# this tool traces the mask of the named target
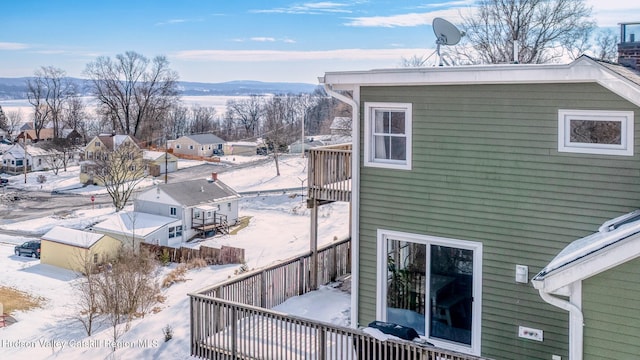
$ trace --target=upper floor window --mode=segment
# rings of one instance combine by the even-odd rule
[[[175,207],[171,207],[170,210],[170,215],[175,216],[177,213],[177,208]]]
[[[558,110],[558,152],[565,152],[633,156],[634,136],[634,113],[630,111],[577,110]]]
[[[176,144],[176,148],[179,149],[181,148],[181,145],[180,144]]]
[[[98,141],[96,141],[95,144],[96,147],[100,147],[101,145],[102,144]]]
[[[389,168],[411,170],[411,145],[412,107],[412,103],[365,103],[364,122],[365,139],[364,148],[364,166]]]
[[[194,146],[193,145],[189,145],[189,149],[192,150],[194,149]]]

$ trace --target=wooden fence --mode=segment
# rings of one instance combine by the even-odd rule
[[[220,248],[209,247],[201,245],[199,249],[188,248],[184,247],[178,248],[149,244],[145,243],[141,243],[141,246],[148,249],[159,257],[168,256],[167,260],[171,262],[187,262],[194,258],[201,258],[211,265],[239,264],[244,263],[245,250],[240,248],[225,246],[224,245]]]

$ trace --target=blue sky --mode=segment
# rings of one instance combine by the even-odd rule
[[[182,81],[217,82],[236,80],[280,81],[313,83],[327,71],[356,70],[397,67],[403,57],[432,54],[435,41],[430,24],[434,17],[442,17],[454,23],[458,22],[460,11],[471,11],[474,0],[391,0],[319,1],[297,2],[293,0],[250,1],[236,0],[100,0],[8,0],[3,2],[0,14],[0,77],[14,77],[29,76],[41,66],[55,66],[63,69],[71,76],[81,77],[85,66],[99,56],[112,56],[131,50],[149,57],[165,54]],[[586,0],[594,9],[593,13],[600,27],[610,27],[617,31],[619,22],[640,21],[640,6],[636,0]]]

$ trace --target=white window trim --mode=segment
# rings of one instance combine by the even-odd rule
[[[576,110],[560,109],[558,112],[558,152],[582,153],[608,155],[634,156],[634,115],[633,111],[586,110]],[[607,144],[571,143],[569,128],[571,120],[613,121],[617,121],[621,122],[621,145]]]
[[[364,166],[394,169],[411,170],[412,166],[412,103],[368,102],[366,102],[364,106]],[[388,160],[374,159],[374,154],[372,146],[373,142],[373,128],[372,123],[373,119],[372,115],[374,110],[384,110],[405,111],[405,117],[406,153],[406,160],[402,161],[396,160]]]
[[[424,337],[431,343],[438,347],[472,355],[480,356],[481,352],[482,286],[482,243],[476,242],[439,237],[381,229],[377,229],[377,264],[376,319],[386,322],[386,292],[387,286],[386,282],[387,276],[387,240],[391,239],[416,243],[427,245],[427,257],[429,257],[429,245],[438,245],[473,250],[473,301],[472,308],[473,318],[471,342],[470,346],[430,337],[429,326],[426,326]],[[425,292],[429,293],[429,285],[427,281]],[[427,267],[427,278],[431,278]]]

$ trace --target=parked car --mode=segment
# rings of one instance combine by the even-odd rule
[[[9,182],[9,180],[4,178],[0,178],[0,187],[6,186]]]
[[[41,248],[41,242],[38,240],[34,241],[30,241],[26,242],[21,245],[16,246],[14,251],[17,256],[24,256],[22,255],[29,256],[35,258],[40,258]]]
[[[213,151],[213,155],[218,156],[222,156],[224,155],[224,151],[221,149],[214,149]]]

